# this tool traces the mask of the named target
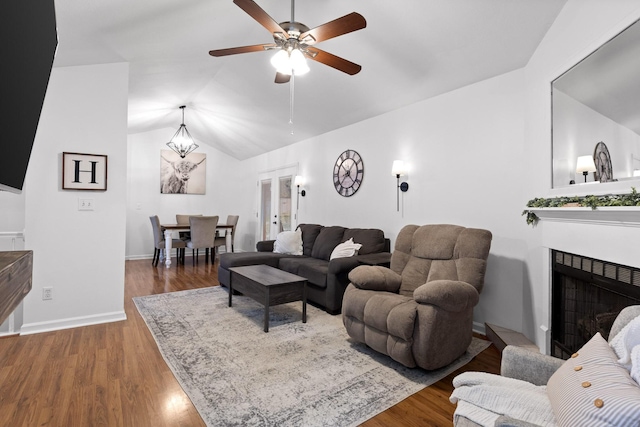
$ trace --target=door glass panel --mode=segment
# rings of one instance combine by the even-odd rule
[[[271,213],[271,180],[261,181],[261,240],[268,240],[270,235]]]
[[[291,191],[292,177],[290,176],[279,177],[279,194],[278,213],[280,221],[279,231],[291,231],[292,224],[291,223],[292,206]]]

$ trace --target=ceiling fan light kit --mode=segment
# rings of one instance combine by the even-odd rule
[[[271,58],[271,63],[276,69],[278,73],[290,76],[293,74],[296,76],[300,76],[309,72],[310,70],[305,58],[301,51],[297,49],[293,49],[290,51],[284,50],[280,50]]]
[[[279,23],[272,18],[259,6],[252,0],[234,0],[233,2],[264,27],[273,35],[274,43],[263,44],[213,50],[208,53],[212,56],[217,57],[245,53],[279,49],[279,51],[272,59],[272,65],[277,68],[276,83],[285,83],[289,81],[285,76],[305,74],[309,69],[305,59],[310,59],[351,75],[357,74],[361,70],[361,66],[332,54],[316,48],[314,44],[365,28],[367,23],[363,16],[355,12],[346,15],[311,29],[305,25],[295,21],[294,15],[295,5],[294,0],[291,1],[291,20]]]

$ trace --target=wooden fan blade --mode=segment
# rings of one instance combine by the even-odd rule
[[[316,48],[309,48],[308,51],[316,56],[309,55],[305,57],[324,64],[334,68],[350,75],[354,75],[358,73],[363,68],[359,65],[347,60],[327,52]]]
[[[288,33],[272,18],[259,6],[252,0],[233,0],[233,2],[264,27],[271,33],[282,33],[288,37]]]
[[[362,29],[366,27],[366,21],[364,17],[356,12],[354,12],[314,28],[304,33],[300,34],[299,40],[305,44],[310,45],[339,36],[345,34]],[[305,37],[310,35],[314,39],[305,40]]]
[[[289,75],[277,72],[276,74],[275,83],[281,84],[284,83],[288,83],[290,80],[291,76]]]
[[[216,57],[238,54],[252,52],[263,51],[277,47],[275,44],[261,44],[259,45],[254,45],[238,47],[222,49],[213,50],[209,51],[209,55]]]

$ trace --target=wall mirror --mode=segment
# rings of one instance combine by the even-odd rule
[[[604,185],[609,182],[640,179],[640,20],[624,30],[552,82],[552,188],[591,184]],[[594,159],[593,165],[583,165],[588,156]],[[578,169],[578,157],[582,164]]]

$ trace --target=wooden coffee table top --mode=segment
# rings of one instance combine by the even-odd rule
[[[265,286],[281,285],[287,283],[306,281],[308,279],[267,265],[250,265],[252,266],[232,267],[229,270],[241,275],[255,282]]]

